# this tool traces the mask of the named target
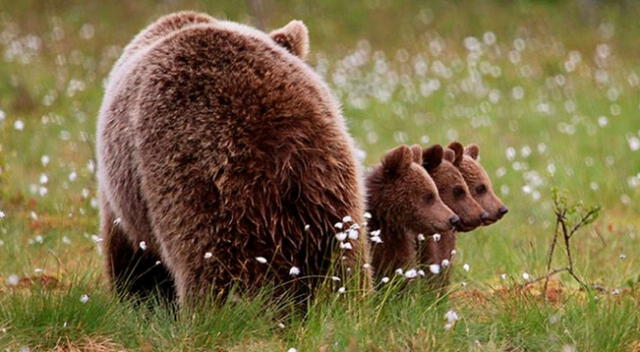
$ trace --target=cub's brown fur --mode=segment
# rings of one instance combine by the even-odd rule
[[[251,290],[269,282],[277,284],[292,280],[289,269],[294,265],[302,270],[300,276],[322,275],[327,271],[333,248],[333,224],[349,214],[356,223],[363,223],[363,192],[353,146],[336,101],[320,78],[300,59],[283,48],[302,54],[307,46],[306,29],[300,31],[301,21],[290,26],[291,32],[276,31],[276,41],[264,33],[236,23],[210,19],[207,15],[178,13],[161,19],[137,36],[111,74],[99,116],[98,134],[99,187],[101,194],[101,233],[105,240],[108,274],[116,287],[128,279],[134,282],[122,288],[127,292],[144,292],[155,288],[155,284],[168,272],[173,280],[178,298],[183,302],[228,288],[232,283]],[[362,231],[359,240],[353,241],[348,262],[351,266],[358,260],[367,261],[368,245]],[[306,294],[316,281],[297,279],[289,286],[293,292]],[[257,261],[256,257],[267,258],[267,265]],[[147,273],[155,268],[162,269],[147,277]],[[293,40],[286,46],[282,38]]]
[[[443,151],[439,145],[424,149],[418,145],[412,147],[414,154],[423,154],[423,165],[437,186],[439,195],[443,201],[454,213],[460,217],[460,222],[456,225],[456,230],[464,232],[470,231],[481,225],[484,218],[489,215],[484,210],[471,196],[468,188],[463,177],[458,169],[453,165],[454,159],[453,153],[449,150]],[[436,164],[428,162],[434,159],[431,154],[437,154],[442,155],[442,161]]]
[[[492,183],[487,173],[477,160],[479,155],[479,147],[472,143],[465,148],[458,142],[452,142],[448,147],[454,151],[456,156],[454,164],[460,171],[466,182],[473,197],[482,207],[488,214],[483,220],[485,226],[498,221],[508,212],[507,208],[495,193],[492,186]]]
[[[420,234],[428,235],[449,230],[457,220],[457,216],[444,204],[440,198],[436,187],[431,178],[422,166],[422,154],[414,155],[410,148],[403,145],[388,152],[383,158],[381,164],[375,166],[366,179],[367,199],[368,211],[373,215],[368,225],[370,231],[381,230],[382,243],[373,245],[373,265],[377,276],[389,275],[397,268],[405,268],[415,267],[416,261],[416,237]],[[432,164],[438,160],[430,160]]]

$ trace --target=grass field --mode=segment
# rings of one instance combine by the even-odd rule
[[[457,1],[424,3],[416,1],[263,1],[259,8],[240,1],[161,1],[112,2],[0,0],[0,351],[214,350],[219,351],[420,351],[640,351],[640,204],[640,47],[639,6],[631,1],[613,1],[589,10],[582,1]],[[161,304],[141,308],[116,299],[106,285],[99,248],[95,169],[95,122],[106,76],[122,48],[134,34],[158,16],[179,9],[194,9],[272,30],[297,17],[310,28],[312,51],[309,63],[325,77],[343,105],[350,131],[367,154],[366,165],[375,164],[384,151],[401,143],[445,144],[454,139],[480,145],[481,160],[511,213],[496,225],[461,235],[449,295],[437,298],[418,285],[400,294],[391,283],[366,299],[353,292],[322,291],[304,316],[260,298],[236,301],[174,316]],[[554,276],[546,296],[537,284],[521,289],[527,275],[532,279],[546,274],[547,252],[556,223],[550,194],[553,187],[566,190],[572,199],[603,207],[599,219],[572,238],[576,271],[587,283],[600,285],[602,290],[585,290],[566,273]],[[454,311],[460,319],[445,329],[447,311]],[[552,267],[565,265],[560,251]]]

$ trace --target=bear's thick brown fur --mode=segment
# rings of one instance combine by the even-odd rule
[[[457,221],[457,217],[440,199],[436,186],[422,165],[422,154],[415,155],[409,147],[403,145],[391,150],[383,157],[382,162],[374,167],[366,178],[367,200],[367,208],[372,216],[368,224],[370,232],[379,230],[382,243],[374,244],[372,248],[372,263],[377,277],[389,275],[399,268],[405,269],[415,267],[417,252],[417,237],[420,233],[426,236],[450,230]],[[431,155],[434,159],[428,162],[436,164],[439,156]],[[438,160],[442,160],[442,152]]]
[[[206,15],[179,12],[159,20],[136,37],[110,75],[99,117],[98,130],[99,187],[101,194],[101,233],[105,240],[107,271],[116,287],[128,280],[125,292],[143,292],[150,289],[168,272],[173,280],[178,298],[182,302],[228,288],[233,284],[252,289],[267,283],[278,284],[292,280],[298,267],[301,277],[321,275],[328,270],[333,247],[333,225],[348,214],[356,223],[363,223],[363,189],[352,143],[336,101],[320,78],[301,59],[283,48],[305,55],[308,45],[305,26],[298,21],[274,33],[275,39],[262,32],[236,23],[212,19]],[[368,244],[363,231],[352,244],[348,265],[368,261]],[[315,281],[297,279],[291,284],[296,293],[305,293]]]
[[[489,225],[501,219],[509,210],[494,192],[491,180],[485,170],[478,161],[479,151],[479,147],[472,143],[465,148],[458,142],[454,141],[447,147],[455,152],[455,160],[453,163],[460,171],[470,191],[472,196],[488,214],[483,221],[484,225]]]

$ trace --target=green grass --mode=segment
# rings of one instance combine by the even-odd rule
[[[610,1],[591,12],[581,10],[582,1],[445,1],[426,4],[411,0],[348,2],[334,0],[318,2],[266,1],[260,12],[240,1],[109,2],[0,0],[0,210],[6,215],[0,222],[0,350],[144,350],[307,351],[597,351],[640,351],[640,318],[637,313],[640,266],[640,203],[640,122],[640,74],[637,19],[640,7],[631,1]],[[365,164],[374,165],[385,151],[401,143],[445,144],[453,139],[480,145],[482,162],[492,177],[496,191],[510,208],[508,216],[497,224],[460,236],[450,294],[439,299],[418,284],[401,293],[391,284],[364,298],[351,291],[341,295],[329,288],[321,292],[303,316],[284,302],[276,304],[265,298],[242,299],[177,313],[160,303],[142,307],[118,299],[108,290],[102,268],[102,257],[93,238],[98,232],[95,171],[95,121],[102,94],[102,82],[125,43],[155,17],[179,9],[196,9],[234,20],[276,29],[296,17],[309,26],[313,51],[308,62],[324,76],[342,103],[351,133],[367,155]],[[601,217],[573,239],[577,271],[586,281],[604,286],[607,292],[584,292],[567,274],[558,275],[552,283],[560,295],[547,303],[538,289],[518,290],[524,271],[536,277],[545,273],[546,253],[553,231],[552,187],[566,189],[573,199],[603,206]],[[451,309],[461,318],[452,329],[446,331],[444,314]],[[495,44],[482,44],[480,52],[472,54],[465,45],[491,40],[493,32]],[[581,60],[566,64],[577,52]],[[17,286],[9,285],[16,277],[22,280]],[[470,271],[462,271],[462,263],[470,264]],[[57,284],[39,284],[44,278]]]

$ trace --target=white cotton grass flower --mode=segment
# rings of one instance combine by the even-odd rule
[[[440,241],[441,237],[441,234],[437,233],[436,233],[432,235],[433,240],[436,242]]]
[[[436,275],[440,273],[441,269],[440,265],[436,264],[432,264],[428,266],[429,270],[432,274]]]
[[[213,256],[211,252],[205,252],[204,257],[205,259],[209,259],[213,257],[211,256]]]
[[[450,265],[450,261],[447,259],[443,259],[441,263],[441,266],[444,267],[448,267]]]
[[[115,225],[119,225],[121,223],[122,219],[119,217],[117,218],[113,221],[114,226]]]
[[[0,219],[2,219],[6,217],[6,214],[2,211],[0,209]]]
[[[424,241],[426,239],[424,235],[421,233],[417,235],[418,242],[419,241]]]
[[[418,273],[416,269],[409,269],[411,270],[407,270],[404,274],[405,278],[410,279],[416,278],[418,275]]]
[[[12,274],[8,276],[6,280],[7,285],[12,286],[16,286],[18,285],[20,280],[19,276],[15,274]]]
[[[471,271],[470,270],[470,268],[469,264],[465,263],[463,266],[463,270],[467,272]]]
[[[369,263],[365,263],[361,266],[365,269],[367,269],[371,268],[371,264]]]
[[[379,237],[381,234],[381,230],[379,229],[377,230],[375,230],[370,232],[370,236],[375,237]]]
[[[344,225],[342,222],[338,222],[334,224],[334,227],[340,229],[341,229],[345,226]]]
[[[80,302],[84,304],[86,304],[89,300],[90,299],[88,295],[87,294],[83,294],[80,298]]]
[[[102,242],[103,240],[102,238],[96,235],[91,235],[91,238],[93,242],[98,243]]]
[[[527,281],[531,280],[529,279],[531,278],[529,273],[525,272],[523,273],[522,274],[522,278]]]
[[[381,278],[381,280],[380,280],[382,284],[385,284],[389,282],[390,280],[390,278],[385,276],[386,277]]]
[[[364,214],[364,218],[367,219],[367,220],[372,218],[372,216],[370,212],[365,212]]]
[[[380,244],[378,243],[383,243],[382,239],[378,236],[375,236],[370,238],[371,242],[377,243]]]
[[[353,248],[353,246],[348,242],[341,242],[340,244],[340,248],[346,250],[352,250]]]
[[[347,233],[343,232],[337,232],[335,236],[337,240],[341,242],[346,240],[347,236]]]
[[[351,216],[347,215],[348,216],[343,217],[342,222],[345,223],[352,222],[353,220]]]
[[[304,227],[304,231],[306,232],[307,230],[308,232],[311,226],[308,224],[307,223]]]
[[[289,271],[289,275],[295,277],[299,275],[301,271],[300,270],[298,267],[294,266],[292,266]]]
[[[23,121],[21,120],[16,120],[13,125],[15,130],[20,131],[24,130],[25,125]]]
[[[452,329],[455,325],[459,318],[456,312],[452,310],[450,310],[445,313],[445,318],[446,322],[444,327],[447,331]]]
[[[576,345],[563,345],[562,348],[561,352],[576,352],[577,350],[575,346]]]
[[[422,276],[422,277],[426,276],[426,274],[424,270],[420,269],[419,271],[418,269],[418,275]]]
[[[342,294],[346,292],[346,288],[343,286],[339,288],[338,291],[339,294]]]
[[[70,182],[74,182],[77,178],[77,173],[74,171],[69,174],[68,178]]]
[[[140,241],[139,246],[142,251],[145,251],[147,249],[147,245],[146,241]]]
[[[45,174],[41,174],[39,178],[40,185],[41,184],[47,184],[49,180],[47,175]]]
[[[359,236],[359,231],[356,229],[350,229],[348,232],[348,238],[352,240],[357,240]]]
[[[622,260],[626,259],[626,255],[624,254],[620,254],[619,258]],[[0,212],[0,218],[2,218],[2,212]]]
[[[402,268],[398,268],[395,270],[395,274],[400,275],[404,275],[404,272]]]
[[[336,282],[340,282],[341,280],[341,278],[336,276],[332,276],[331,279],[332,281]]]
[[[299,351],[295,348],[290,348],[286,351],[289,352],[297,352]]]
[[[259,256],[254,258],[257,259],[255,260],[262,264],[266,264],[267,263],[267,259],[265,257]]]
[[[502,280],[506,280],[507,279],[507,275],[506,273],[502,273],[501,275],[500,273],[500,277]]]

